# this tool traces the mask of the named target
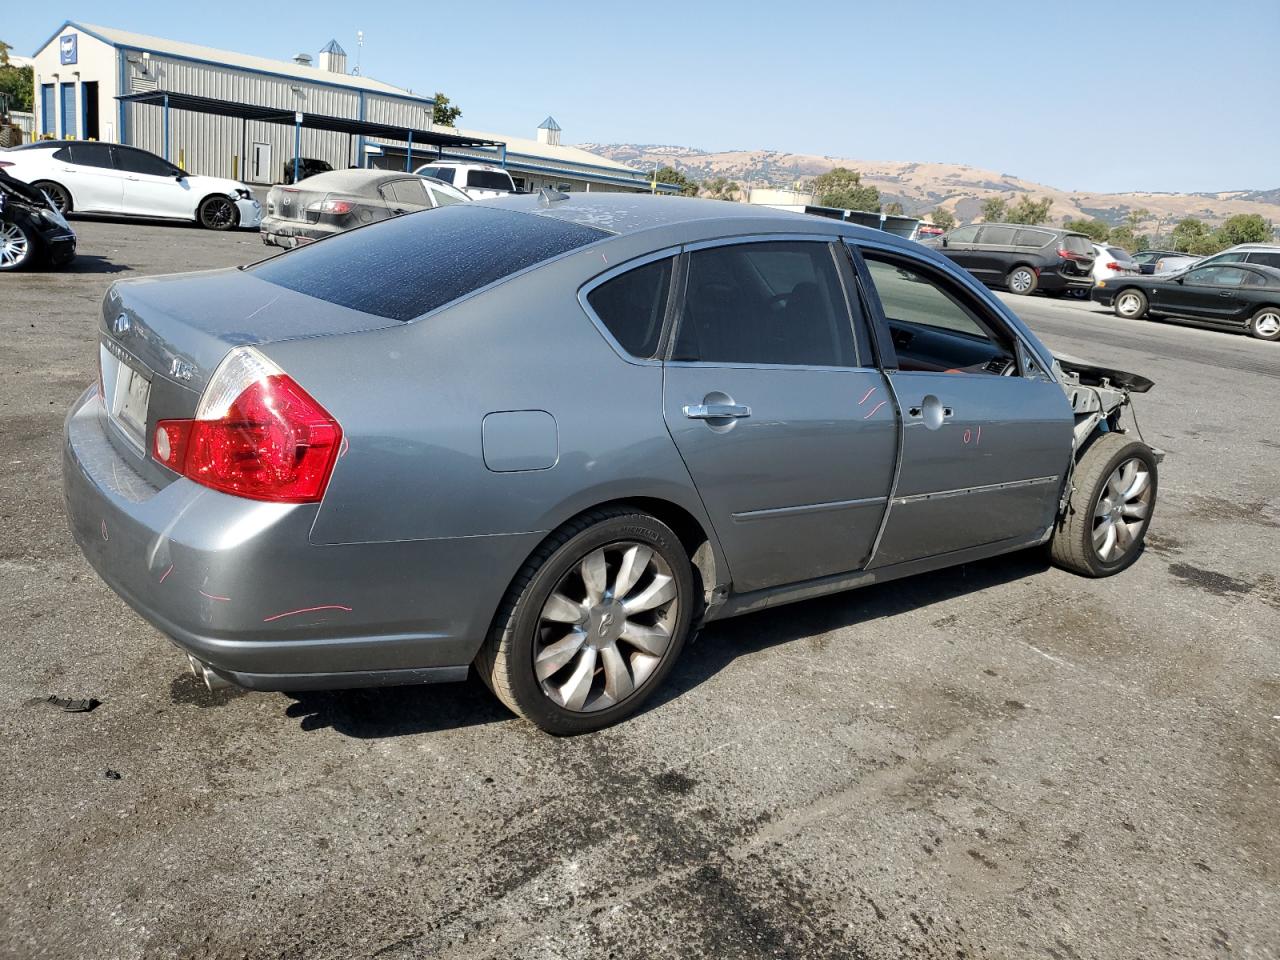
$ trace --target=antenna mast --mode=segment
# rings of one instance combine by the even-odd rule
[[[361,75],[361,55],[364,44],[364,34],[362,30],[357,30],[357,62],[353,74],[357,76]]]

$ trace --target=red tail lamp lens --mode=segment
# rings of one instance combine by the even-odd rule
[[[156,459],[194,481],[223,492],[253,499],[280,502],[315,502],[322,497],[338,455],[342,437],[341,426],[288,375],[276,374],[258,379],[243,390],[218,419],[159,422],[153,450]]]

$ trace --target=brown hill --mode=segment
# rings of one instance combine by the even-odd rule
[[[697,180],[723,176],[744,185],[787,187],[841,165],[861,172],[863,182],[878,188],[886,202],[899,201],[908,213],[922,215],[940,205],[964,220],[977,219],[982,202],[996,195],[1015,200],[1019,195],[1052,198],[1051,218],[1054,223],[1070,218],[1099,218],[1114,224],[1122,221],[1131,210],[1145,209],[1150,213],[1138,229],[1167,231],[1175,221],[1191,215],[1215,224],[1235,214],[1256,213],[1280,225],[1280,189],[1210,193],[1106,193],[1062,190],[1007,174],[960,164],[928,162],[871,161],[763,150],[712,153],[683,146],[619,144],[581,144],[584,149],[643,170],[667,164]]]

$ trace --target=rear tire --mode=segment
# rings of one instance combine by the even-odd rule
[[[1280,307],[1266,306],[1256,312],[1246,325],[1247,332],[1252,336],[1258,339],[1271,342],[1280,340]]]
[[[1006,279],[1006,285],[1010,292],[1019,295],[1029,295],[1035,291],[1038,285],[1038,276],[1032,268],[1022,265],[1011,270]]]
[[[1127,319],[1142,319],[1147,313],[1149,306],[1147,298],[1140,290],[1132,289],[1127,289],[1120,292],[1115,298],[1113,306],[1116,316]]]
[[[221,196],[207,197],[201,204],[198,213],[198,221],[203,228],[223,231],[233,229],[239,225],[239,211],[235,204],[229,197]]]
[[[73,204],[71,196],[68,190],[60,184],[50,181],[35,181],[31,186],[46,193],[56,209],[64,216],[72,212]]]
[[[8,221],[0,221],[0,272],[14,272],[31,267],[36,262],[39,252],[38,240],[33,231],[20,223]]]
[[[694,583],[691,562],[678,537],[665,523],[636,509],[620,506],[592,511],[554,531],[516,575],[475,664],[481,676],[506,707],[551,734],[572,735],[600,729],[634,713],[665,678],[680,653],[690,628],[694,603]]]
[[[1050,550],[1053,563],[1082,576],[1097,578],[1114,575],[1129,567],[1142,552],[1145,535],[1155,508],[1158,489],[1158,471],[1155,456],[1146,444],[1117,433],[1107,433],[1100,436],[1088,447],[1075,468],[1066,513],[1054,533]]]

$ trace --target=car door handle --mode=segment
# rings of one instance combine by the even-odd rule
[[[912,418],[920,418],[924,416],[924,409],[919,406],[909,408],[908,413]],[[951,418],[953,415],[953,410],[949,407],[942,407],[942,414],[944,418]]]
[[[690,419],[704,420],[719,419],[735,419],[751,417],[751,408],[747,405],[732,403],[703,403],[701,404],[686,405],[682,408],[685,416]]]
[[[1227,298],[1232,297],[1233,293],[1229,291],[1221,291],[1219,294],[1220,297]]]

